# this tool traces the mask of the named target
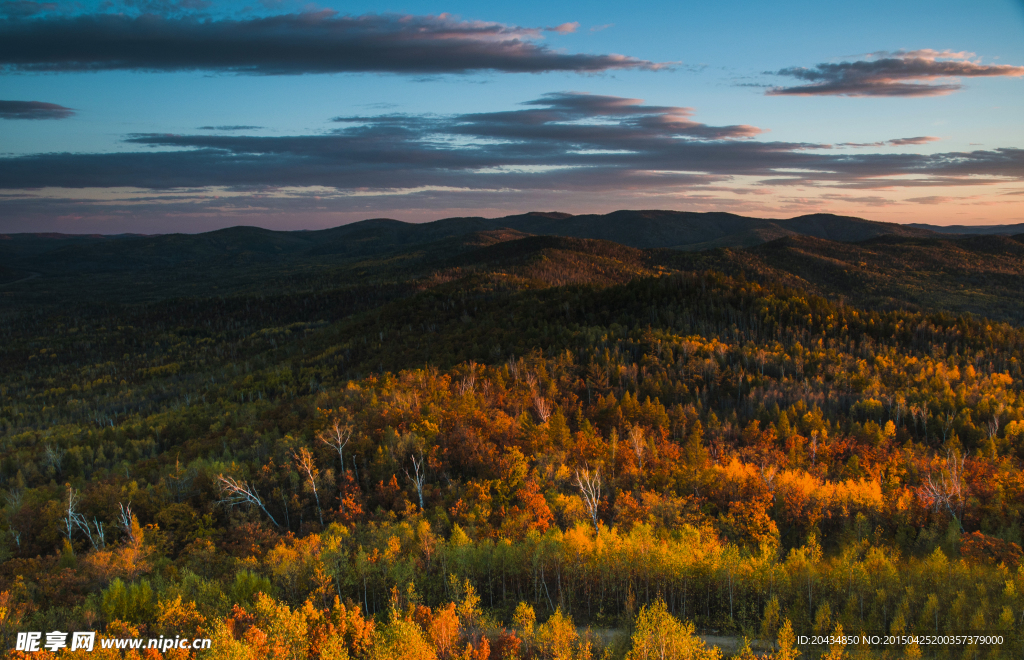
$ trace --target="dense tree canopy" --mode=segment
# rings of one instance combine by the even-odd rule
[[[16,630],[97,629],[112,635],[194,635],[199,630],[214,639],[215,657],[484,659],[716,658],[720,652],[693,636],[699,630],[747,638],[781,658],[794,658],[793,634],[1003,634],[1002,647],[890,647],[887,652],[955,657],[1011,657],[1024,651],[1024,570],[1021,566],[1024,440],[1024,330],[971,315],[860,307],[763,278],[664,267],[637,250],[584,241],[493,244],[490,264],[406,272],[377,261],[360,266],[380,278],[269,295],[188,296],[128,304],[89,301],[58,307],[13,306],[0,317],[0,486],[5,496],[0,538],[0,639],[11,648]],[[836,658],[885,648],[803,649]]]

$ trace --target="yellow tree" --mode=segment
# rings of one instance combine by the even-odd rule
[[[375,633],[372,645],[367,654],[367,660],[437,660],[437,656],[431,644],[425,639],[419,626],[412,621],[401,616],[397,610],[393,609],[391,613],[390,621]]]
[[[660,598],[651,605],[642,607],[636,618],[635,629],[632,638],[632,648],[626,656],[626,660],[720,660],[722,651],[717,647],[707,648],[703,640],[694,634],[694,625],[689,622],[681,622],[669,613],[665,602]]]
[[[439,657],[443,660],[447,660],[451,655],[460,635],[459,619],[456,613],[456,603],[449,603],[446,607],[438,609],[429,624],[428,633]]]
[[[841,624],[837,624],[832,634],[832,643],[828,652],[822,658],[822,660],[843,660],[848,657],[845,651],[846,643],[844,630]]]
[[[796,639],[791,622],[787,617],[784,622],[779,632],[778,639],[778,648],[771,660],[796,660],[800,653],[796,646]]]

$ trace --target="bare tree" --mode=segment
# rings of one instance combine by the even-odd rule
[[[80,519],[84,523],[85,519],[78,511],[78,507],[80,503],[79,493],[68,484],[67,491],[67,496],[65,508],[65,515],[62,519],[65,529],[65,535],[68,541],[71,541],[74,531],[78,528]]]
[[[243,504],[254,505],[260,508],[276,527],[280,528],[281,526],[266,508],[255,487],[244,481],[237,481],[232,477],[227,477],[218,474],[218,485],[224,497],[218,502],[232,507]]]
[[[89,538],[94,549],[100,549],[105,548],[105,538],[104,525],[94,515],[93,525],[95,534],[89,532]]]
[[[994,438],[998,433],[1000,426],[1000,421],[998,415],[993,415],[992,420],[987,423],[988,432],[989,438]]]
[[[599,469],[594,471],[593,474],[586,468],[576,470],[573,484],[579,488],[586,507],[596,531],[598,531],[598,508],[600,500],[601,482]]]
[[[628,436],[629,441],[637,460],[638,469],[642,472],[645,462],[645,455],[647,447],[645,435],[642,427],[638,426],[634,426],[630,428]]]
[[[86,517],[77,510],[80,504],[80,494],[68,484],[67,488],[66,513],[62,519],[65,529],[66,539],[71,542],[75,532],[79,531],[85,535],[94,549],[102,549],[105,545],[105,533],[102,524],[96,517],[91,525]]]
[[[534,407],[542,422],[547,422],[552,412],[549,405],[542,396],[536,395],[534,398]]]
[[[948,450],[946,458],[942,460],[938,470],[930,469],[926,482],[922,487],[924,499],[934,505],[936,509],[946,508],[956,522],[961,531],[965,531],[961,521],[965,499],[965,487],[963,479],[963,469],[964,459],[958,450]]]
[[[335,418],[328,429],[317,434],[318,439],[325,444],[335,449],[338,453],[342,468],[343,473],[346,472],[346,468],[343,456],[344,449],[350,441],[353,431],[352,425],[342,425],[339,420]]]
[[[130,503],[126,506],[119,502],[119,511],[117,515],[117,521],[118,525],[126,535],[132,544],[136,544],[135,532],[132,520],[133,516]]]
[[[955,411],[948,411],[944,416],[940,418],[942,422],[943,443],[946,443],[947,435],[953,426],[956,418]]]
[[[319,520],[322,528],[324,524],[316,484],[316,479],[318,471],[311,453],[307,448],[303,447],[298,452],[293,454],[294,459],[299,470],[306,473],[309,482],[313,492],[316,502]]]
[[[519,364],[514,358],[510,356],[509,360],[507,361],[506,365],[510,374],[513,378],[514,382],[518,382],[520,374]]]
[[[895,425],[899,428],[901,421],[902,417],[906,409],[905,399],[903,397],[899,397],[896,399],[895,410]]]
[[[918,408],[918,415],[921,421],[922,429],[925,437],[925,441],[927,441],[928,435],[927,426],[927,422],[929,415],[929,410],[926,404]]]
[[[473,392],[475,387],[476,377],[476,370],[477,364],[471,360],[468,366],[469,366],[469,370],[466,376],[460,381],[459,390],[460,395],[464,395],[468,392]]]
[[[48,467],[52,468],[59,476],[62,472],[62,462],[66,452],[61,446],[47,444],[44,449],[44,461]]]
[[[420,509],[425,511],[424,494],[424,489],[426,474],[425,463],[422,453],[418,461],[415,455],[411,455],[411,459],[414,472],[411,476],[407,468],[405,471],[406,476],[415,484],[419,500]]]

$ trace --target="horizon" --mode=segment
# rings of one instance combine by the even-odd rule
[[[563,214],[568,217],[593,216],[600,217],[622,212],[645,213],[649,212],[694,213],[700,215],[706,215],[730,212],[714,211],[680,211],[669,209],[617,209],[603,213],[591,213],[571,214],[561,211],[531,211],[494,217],[476,216],[454,216],[422,221],[408,221],[386,217],[372,217],[325,227],[274,228],[253,224],[237,224],[205,228],[198,231],[176,231],[145,233],[135,232],[126,232],[106,234],[95,232],[72,233],[49,231],[0,232],[0,236],[25,235],[49,235],[75,237],[92,236],[101,236],[114,238],[125,237],[156,237],[177,234],[195,235],[231,229],[257,229],[279,232],[308,232],[323,231],[360,223],[385,220],[399,222],[405,224],[428,224],[447,220],[464,219],[499,220],[506,218],[530,215]],[[852,216],[845,216],[825,212],[804,214],[789,217],[769,218],[731,214],[741,217],[771,222],[793,220],[816,215],[831,216],[882,224],[887,222]],[[1001,227],[1013,227],[1024,223],[1005,223],[981,225],[918,223],[890,223],[910,226],[947,228],[954,227],[989,229]]]
[[[664,2],[640,12],[610,3],[525,3],[488,9],[459,0],[441,4],[420,0],[315,6],[284,0],[250,6],[232,1],[94,0],[86,2],[0,2],[0,67],[5,83],[0,109],[0,233],[197,233],[247,224],[273,230],[322,229],[380,217],[419,223],[452,217],[502,217],[540,206],[582,216],[626,208],[656,208],[774,218],[827,213],[902,224],[995,225],[1024,223],[1024,93],[1024,4],[1003,0],[964,14],[954,2],[824,7],[803,0],[769,8],[738,0],[712,7],[682,7]]]
[[[195,231],[157,231],[150,233],[127,231],[116,233],[101,233],[96,231],[76,233],[56,231],[0,231],[0,236],[6,236],[23,234],[34,235],[80,236],[129,237],[141,238],[179,234],[195,235],[228,229],[261,229],[267,231],[323,231],[360,223],[384,220],[406,224],[427,224],[449,220],[475,219],[486,220],[496,220],[531,215],[562,214],[570,218],[585,216],[603,217],[616,213],[690,213],[698,215],[709,215],[722,213],[739,217],[770,222],[781,222],[814,216],[829,216],[882,224],[902,224],[908,226],[949,228],[954,227],[989,229],[1000,227],[1013,227],[1024,223],[968,224],[941,224],[920,222],[902,223],[829,213],[809,213],[783,218],[762,218],[723,211],[681,211],[670,209],[616,209],[605,213],[586,213],[572,214],[562,211],[528,211],[492,217],[478,216],[455,216],[419,221],[401,220],[397,218],[378,217],[362,219],[324,227],[298,227],[276,228],[255,224],[234,224],[208,227]]]

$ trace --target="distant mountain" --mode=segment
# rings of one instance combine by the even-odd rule
[[[408,223],[390,219],[372,219],[320,231],[277,231],[241,226],[198,234],[175,234],[151,236],[81,236],[57,234],[13,234],[0,236],[0,256],[11,266],[53,273],[130,271],[210,263],[224,268],[278,264],[320,257],[331,260],[356,258],[395,252],[482,232],[503,231],[609,241],[636,248],[668,248],[680,250],[697,250],[721,247],[750,247],[786,236],[807,236],[839,241],[859,241],[883,235],[926,237],[936,235],[929,229],[826,214],[809,215],[779,220],[752,218],[726,213],[704,213],[624,210],[602,215],[573,215],[555,212],[537,212],[497,218],[457,217],[426,223]]]
[[[995,233],[958,235],[929,226],[910,226],[825,214],[806,215],[788,219],[759,219],[724,213],[692,213],[668,211],[619,211],[603,215],[532,213],[496,218],[451,218],[420,224],[387,219],[373,219],[319,231],[277,231],[241,226],[203,233],[116,237],[27,234],[0,235],[0,297],[10,310],[19,305],[37,306],[41,300],[58,306],[77,303],[84,296],[116,302],[134,302],[181,297],[220,297],[242,295],[292,295],[346,289],[358,300],[397,295],[469,276],[480,278],[480,287],[531,287],[571,284],[611,284],[657,273],[711,269],[793,286],[827,296],[839,296],[866,307],[967,312],[1024,324],[1024,235],[1012,237]]]
[[[555,218],[533,214],[490,220],[496,226],[503,226],[529,233],[601,239],[639,248],[664,248],[695,250],[717,247],[746,247],[789,235],[807,235],[831,240],[856,241],[887,234],[903,236],[931,236],[928,230],[890,223],[881,223],[856,218],[822,214],[802,216],[786,220],[758,219],[727,213],[700,213],[669,211],[631,211],[625,210],[602,215],[584,215]]]
[[[915,223],[906,226],[927,229],[931,231],[943,234],[970,234],[991,235],[995,234],[1012,236],[1013,235],[1024,234],[1024,223],[1013,224],[1009,225],[955,225],[941,226]]]

